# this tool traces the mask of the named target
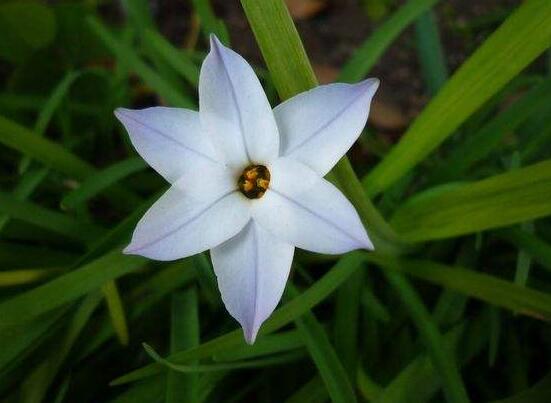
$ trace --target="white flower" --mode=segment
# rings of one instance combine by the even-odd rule
[[[379,84],[378,79],[369,79],[358,84],[333,84],[318,87],[294,97],[272,110],[260,84],[252,69],[240,55],[225,47],[213,35],[210,51],[201,68],[199,87],[200,112],[163,106],[140,110],[118,109],[115,113],[127,130],[134,146],[143,158],[173,186],[152,206],[137,225],[131,243],[123,252],[160,260],[174,260],[209,250],[223,302],[231,315],[241,324],[247,343],[253,343],[261,325],[273,311],[281,298],[289,273],[295,247],[326,254],[339,254],[359,248],[374,249],[355,209],[336,187],[323,178],[354,143],[366,123],[371,100]]]

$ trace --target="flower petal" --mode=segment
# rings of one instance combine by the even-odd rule
[[[280,155],[293,158],[307,165],[316,171],[319,175],[324,176],[350,148],[357,139],[366,123],[370,108],[371,100],[379,85],[379,79],[369,79],[354,85],[340,83],[321,86],[298,95],[277,106],[274,111],[281,138]]]
[[[249,64],[238,54],[222,45],[214,35],[211,35],[211,50],[205,59],[201,68],[199,86],[200,115],[202,127],[208,132],[217,150],[228,164],[242,168],[252,163],[266,163],[277,157],[279,150],[279,135],[271,107],[259,81]]]
[[[303,164],[290,158],[279,158],[268,165],[271,179],[270,180],[270,188],[275,189],[286,194],[291,195],[304,192],[320,180],[322,179],[315,171]]]
[[[124,253],[135,254],[158,260],[175,260],[202,252],[220,244],[236,234],[243,228],[250,219],[249,202],[237,191],[231,191],[219,194],[209,200],[198,200],[188,196],[186,192],[176,186],[172,186],[146,213],[139,222],[134,232],[131,243],[125,248]]]
[[[263,227],[277,237],[300,248],[316,252],[330,254],[338,254],[357,249],[374,249],[356,211],[352,205],[336,187],[324,179],[321,179],[307,191],[293,196],[288,195],[275,189],[270,188],[263,197],[251,205],[253,218]]]
[[[294,251],[294,247],[279,240],[251,220],[247,226],[237,235],[219,246],[211,250],[211,256],[223,302],[231,315],[241,324],[247,343],[252,344],[262,323],[268,318],[277,305],[283,293],[290,269]]]
[[[193,111],[178,108],[158,107],[153,107],[140,110],[132,110],[119,107],[115,112],[116,117],[120,120],[125,127],[133,144],[137,151],[148,163],[152,167],[168,181],[172,183],[183,176],[200,171],[202,167],[217,165],[216,156],[214,149],[207,136],[201,133],[199,114]]]
[[[222,194],[238,189],[237,182],[237,176],[232,170],[221,164],[212,164],[214,165],[201,167],[194,174],[184,176],[174,183],[175,186],[185,191],[187,197],[190,197],[196,200],[213,200]]]

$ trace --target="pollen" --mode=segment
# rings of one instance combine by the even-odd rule
[[[270,180],[270,172],[264,165],[250,165],[244,169],[238,180],[238,186],[240,191],[249,199],[257,199],[262,197],[265,193],[269,186]]]

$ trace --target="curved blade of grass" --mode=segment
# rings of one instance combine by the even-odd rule
[[[26,322],[41,314],[63,305],[99,287],[108,281],[128,273],[144,265],[146,260],[140,257],[123,255],[118,251],[114,251],[76,270],[72,271],[36,288],[19,294],[0,304],[0,328],[7,327]]]
[[[96,169],[90,164],[69,151],[60,145],[44,137],[40,136],[23,126],[0,115],[0,143],[6,146],[16,150],[43,164],[72,178],[82,180],[92,176],[96,173]],[[115,202],[119,202],[128,199],[135,200],[136,196],[123,188],[117,187],[111,191],[110,199]]]
[[[448,71],[436,20],[436,15],[431,9],[420,16],[415,23],[416,45],[417,53],[427,92],[431,95],[435,95],[444,84],[448,77]]]
[[[192,99],[176,89],[167,82],[152,69],[140,59],[138,55],[128,46],[115,38],[105,25],[96,18],[88,16],[87,21],[92,30],[108,49],[112,52],[119,62],[126,66],[142,78],[144,82],[153,89],[170,104],[177,107],[192,108],[196,107],[195,103]]]
[[[368,313],[371,317],[384,323],[390,322],[391,318],[390,314],[385,306],[373,292],[369,287],[365,286],[362,288],[361,301],[363,307]]]
[[[373,253],[364,255],[366,259],[386,269],[396,270],[438,285],[484,301],[497,306],[542,320],[551,320],[551,298],[549,294],[525,287],[521,287],[511,282],[506,281],[487,274],[477,272],[457,267],[450,267],[446,265],[426,260],[408,260]]]
[[[496,236],[507,241],[524,250],[528,253],[546,269],[551,272],[551,245],[535,235],[527,231],[524,231],[518,228],[508,228],[495,232]]]
[[[209,0],[192,0],[193,6],[197,14],[198,14],[202,30],[206,40],[208,40],[210,34],[214,33],[225,45],[229,46],[230,42],[229,33],[223,21],[217,18],[213,10]]]
[[[425,306],[417,293],[405,278],[399,273],[386,270],[383,272],[389,282],[397,292],[418,330],[421,339],[426,348],[434,366],[441,378],[445,395],[448,402],[470,402],[455,360],[453,353],[446,345],[443,338]]]
[[[271,334],[265,335],[252,345],[237,347],[230,350],[221,352],[213,355],[213,361],[232,361],[249,359],[267,355],[291,351],[304,346],[302,339],[296,329],[276,334]]]
[[[341,286],[337,292],[335,300],[334,326],[333,330],[335,350],[350,379],[355,377],[358,360],[358,344],[361,295],[365,284],[363,271],[358,271]]]
[[[355,393],[344,367],[343,366],[329,340],[325,331],[314,315],[309,311],[295,319],[295,323],[303,339],[309,353],[318,370],[321,377],[333,402],[342,403],[352,403],[357,401]],[[292,297],[296,298],[299,293],[297,289],[290,283],[287,288],[287,293]]]
[[[54,249],[42,246],[22,244],[13,242],[4,242],[0,241],[0,264],[3,268],[22,269],[31,268],[35,266],[37,261],[40,261],[40,267],[46,268],[57,267],[63,267],[71,264],[77,256],[74,252],[58,249]]]
[[[56,348],[52,350],[43,361],[33,368],[21,385],[21,403],[39,403],[43,401],[49,388],[61,366],[67,357],[76,340],[89,320],[92,314],[100,303],[102,298],[100,292],[92,292],[82,301],[70,322]]]
[[[313,285],[298,296],[275,311],[270,318],[265,322],[260,331],[260,335],[268,334],[277,330],[286,325],[325,299],[359,268],[363,260],[361,255],[357,253],[350,253],[344,257]],[[190,360],[210,357],[217,353],[241,346],[245,346],[242,331],[238,329],[209,341],[193,349],[170,355],[168,359],[175,363],[189,362]],[[152,364],[130,372],[112,381],[111,385],[117,385],[139,380],[158,373],[161,368],[159,365]]]
[[[29,269],[0,271],[0,287],[14,286],[27,284],[41,280],[42,280],[51,276],[58,273],[63,269],[59,268],[51,268],[47,269]]]
[[[124,307],[115,281],[111,280],[101,286],[101,290],[106,301],[112,324],[120,343],[124,346],[128,345],[129,341],[129,335],[127,322]]]
[[[356,50],[351,58],[343,67],[337,81],[354,82],[361,80],[366,76],[385,51],[401,32],[421,15],[432,7],[439,0],[410,0],[390,17]]]
[[[25,173],[21,179],[12,192],[13,197],[19,200],[24,200],[28,198],[36,188],[47,176],[50,171],[46,168],[39,168],[41,169],[31,170]],[[9,215],[0,215],[0,232],[9,223],[10,217]]]
[[[200,329],[198,313],[198,295],[195,287],[192,287],[182,292],[177,292],[172,295],[171,306],[171,322],[170,353],[172,354],[182,350],[186,350],[198,346],[200,343],[199,335]],[[166,403],[194,403],[198,401],[199,387],[199,379],[198,374],[191,373],[185,374],[170,371],[167,375]],[[196,361],[189,364],[193,366],[198,364]]]
[[[102,237],[97,238],[90,246],[87,252],[83,255],[75,262],[73,263],[72,267],[76,268],[84,264],[85,264],[119,246],[129,238],[136,224],[146,211],[159,197],[161,193],[160,191],[141,204],[130,214],[113,228],[105,232]]]
[[[380,389],[376,399],[372,399],[374,403],[409,403],[411,396],[415,396],[417,403],[424,403],[431,400],[441,387],[441,379],[432,363],[432,361],[425,353],[412,360],[390,383]],[[480,353],[485,346],[484,342],[478,343],[468,350],[460,342],[462,337],[473,335],[473,337],[479,337],[477,330],[479,328],[478,323],[483,322],[478,319],[474,326],[463,323],[453,328],[444,335],[444,341],[446,348],[456,353],[458,364],[462,366],[469,362],[473,357]],[[482,326],[486,326],[485,322]]]
[[[130,322],[138,322],[142,315],[147,312],[162,301],[167,295],[176,290],[187,285],[195,280],[193,270],[188,260],[184,260],[177,263],[173,263],[168,265],[153,276],[149,277],[147,281],[141,284],[129,293],[128,313],[127,317]],[[101,325],[86,339],[86,343],[82,346],[79,352],[78,361],[94,353],[102,344],[106,342],[112,337],[114,332],[113,327],[105,315],[101,321]]]
[[[134,173],[138,172],[147,168],[147,164],[140,158],[135,157],[120,161],[98,172],[81,183],[79,187],[66,195],[61,202],[62,207],[68,209],[73,209],[106,190],[114,184]],[[135,207],[137,202],[136,200],[130,200]]]
[[[412,242],[438,239],[473,233],[493,228],[501,227],[545,216],[551,214],[551,205],[549,198],[551,191],[551,159],[473,183],[431,189],[415,196],[400,207],[392,218],[391,223],[403,238]]]
[[[503,399],[493,401],[490,403],[547,403],[551,394],[551,373],[549,373],[546,375],[530,388],[521,392],[516,395]]]
[[[199,79],[199,68],[189,57],[187,53],[175,47],[166,39],[156,31],[149,29],[145,31],[144,40],[150,43],[151,47],[161,58],[194,87],[197,87]]]
[[[321,403],[327,401],[328,397],[327,390],[321,378],[317,375],[308,382],[298,389],[295,393],[285,400],[285,403]]]
[[[50,210],[30,202],[19,200],[8,194],[0,192],[0,213],[6,214],[12,218],[24,221],[79,241],[88,242],[92,241],[105,232],[94,224],[80,221],[65,214]]]
[[[543,106],[551,103],[551,78],[535,85],[533,89],[525,94],[497,116],[479,129],[478,131],[469,136],[463,144],[456,146],[451,154],[446,159],[445,165],[439,170],[446,174],[457,177],[467,170],[477,162],[489,155],[491,151],[495,149],[504,136],[508,133],[515,130],[524,120],[532,114],[537,112]]]
[[[367,176],[363,182],[365,188],[370,195],[378,194],[394,183],[432,152],[470,116],[517,74],[551,45],[551,8],[547,0],[528,0],[521,5],[475,52],[458,70],[417,118],[395,147],[390,152]]]
[[[45,164],[45,165],[74,178],[83,179],[93,175],[96,172],[92,165],[84,161],[61,146],[43,137],[37,135],[30,130],[4,117],[0,116],[0,143],[17,150],[28,156]]]
[[[16,362],[24,359],[36,348],[40,346],[40,341],[57,329],[60,323],[60,319],[67,313],[67,308],[62,308],[36,318],[32,321],[24,324],[0,329],[0,342],[3,346],[0,350],[0,380],[4,375],[6,370]]]
[[[34,132],[39,135],[43,135],[56,110],[57,110],[72,85],[80,75],[80,72],[73,72],[69,71],[65,76],[54,89],[54,90],[40,111],[39,115],[34,127]],[[21,162],[19,169],[20,172],[24,172],[28,169],[31,159],[26,155]]]
[[[282,354],[271,357],[244,361],[237,361],[226,363],[188,365],[176,364],[161,357],[152,347],[145,343],[142,344],[147,354],[158,363],[175,371],[183,373],[188,373],[205,372],[231,370],[274,366],[275,365],[285,364],[298,359],[302,358],[305,354],[295,352]]]
[[[154,377],[153,377],[142,382],[137,383],[133,385],[124,392],[120,394],[115,398],[109,401],[112,403],[144,403],[161,402],[162,400],[166,382],[164,374]]]

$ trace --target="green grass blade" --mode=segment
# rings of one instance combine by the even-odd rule
[[[357,371],[358,356],[357,355],[359,344],[358,345],[360,310],[359,311],[362,293],[364,286],[364,271],[358,271],[339,288],[336,295],[334,319],[334,339],[335,349],[348,375],[349,379],[353,379]]]
[[[453,152],[446,159],[445,165],[441,169],[443,173],[455,177],[459,176],[473,165],[487,156],[495,149],[506,134],[514,130],[528,117],[540,109],[544,105],[551,103],[551,78],[541,83],[536,85],[533,89],[525,94],[511,105],[507,109],[483,126],[476,132],[469,136],[464,143],[454,148]]]
[[[199,17],[201,28],[206,39],[208,42],[209,35],[212,33],[216,34],[221,41],[228,46],[230,42],[229,33],[223,21],[217,18],[212,8],[210,0],[192,0],[194,8]]]
[[[431,358],[433,364],[438,373],[441,378],[445,394],[449,402],[469,402],[468,396],[452,352],[446,345],[443,338],[421,299],[415,290],[401,274],[390,271],[384,271],[385,276],[396,291],[402,301],[404,306],[409,313],[417,328],[421,339]]]
[[[51,334],[54,330],[58,328],[61,318],[67,313],[67,309],[64,308],[42,315],[27,323],[0,329],[0,342],[3,346],[0,350],[0,375],[4,375],[5,369],[18,360],[22,360],[35,349],[40,346],[40,341],[47,335]]]
[[[277,330],[286,325],[325,299],[359,268],[363,260],[361,254],[351,253],[344,257],[327,273],[313,285],[296,298],[290,301],[273,313],[270,319],[266,321],[260,331],[260,335],[268,334]],[[193,349],[170,355],[167,359],[175,363],[181,363],[196,359],[205,358],[228,349],[246,345],[243,339],[243,332],[239,329],[209,341]],[[113,385],[123,384],[148,377],[158,373],[161,367],[155,363],[133,371],[114,380]]]
[[[495,232],[496,236],[507,241],[524,250],[528,253],[544,267],[549,271],[551,271],[551,245],[535,235],[529,232],[516,228],[508,228]]]
[[[173,354],[179,351],[190,349],[199,345],[199,335],[198,298],[196,288],[190,288],[183,292],[174,293],[172,296],[171,307],[171,322],[170,353]],[[173,371],[169,371],[167,375],[166,403],[194,403],[198,401],[199,386],[197,374],[184,374]],[[189,363],[191,365],[197,365],[197,361]]]
[[[79,187],[66,195],[61,202],[62,207],[68,209],[73,209],[108,189],[114,184],[134,173],[144,170],[147,166],[143,159],[135,157],[120,161],[98,172],[94,175],[82,182]],[[129,199],[124,199],[124,203],[127,203],[129,207],[135,207],[139,202],[140,198],[133,198]]]
[[[138,55],[132,49],[122,42],[116,39],[102,23],[96,18],[89,17],[87,21],[92,30],[110,51],[114,54],[118,61],[137,74],[142,78],[144,82],[152,88],[171,105],[176,107],[195,108],[195,103],[191,98],[186,96],[181,92],[177,90],[140,59]]]
[[[547,0],[528,0],[522,4],[475,52],[459,69],[431,102],[416,119],[398,143],[378,166],[374,168],[364,181],[364,186],[370,195],[378,194],[394,183],[432,152],[470,116],[517,74],[551,45],[551,7]]]
[[[279,0],[267,0],[260,2],[253,0],[241,0],[242,6],[261,50],[275,86],[281,99],[285,100],[301,92],[307,91],[317,85],[317,80],[293,22],[283,1]]]
[[[517,261],[515,274],[514,281],[517,285],[525,286],[528,280],[532,260],[531,256],[527,252],[522,249],[520,249],[517,256]],[[533,226],[533,222],[526,222],[521,225],[522,230],[528,232],[533,232],[534,228]]]
[[[0,143],[21,152],[26,155],[70,177],[78,179],[83,179],[93,175],[96,171],[90,164],[84,161],[61,146],[45,138],[40,136],[28,129],[4,117],[0,116]]]
[[[321,403],[327,401],[329,396],[322,380],[319,376],[316,376],[309,381],[296,391],[295,393],[285,400],[285,403]]]
[[[138,257],[123,255],[118,251],[114,251],[78,269],[58,277],[51,281],[33,289],[19,294],[4,302],[0,303],[0,317],[2,317],[0,328],[16,325],[32,319],[41,314],[61,306],[99,287],[108,281],[128,273],[144,265],[146,259]]]
[[[364,287],[362,292],[361,299],[362,306],[368,313],[368,315],[384,323],[390,322],[391,318],[390,314],[383,303],[377,297],[369,287]]]
[[[81,74],[78,72],[68,72],[65,76],[54,89],[52,93],[40,111],[40,112],[34,127],[34,132],[39,135],[43,135],[56,110],[58,109],[72,85]],[[25,172],[28,168],[31,161],[29,157],[25,156],[21,163],[19,168],[20,172]]]
[[[112,280],[102,285],[101,290],[106,301],[112,325],[118,338],[120,343],[124,346],[128,345],[129,341],[129,332],[124,307],[115,281]]]
[[[0,271],[0,287],[14,286],[27,284],[38,281],[42,280],[51,276],[58,273],[60,269],[51,268],[47,269],[32,269],[12,270]]]
[[[430,95],[435,95],[444,84],[448,77],[448,71],[436,20],[436,16],[434,12],[430,10],[419,17],[415,23],[416,44],[417,52],[425,85]]]
[[[360,365],[357,372],[356,381],[357,386],[360,393],[367,401],[373,401],[380,395],[382,390],[381,386],[371,379],[364,370],[362,366]]]
[[[169,265],[158,273],[149,278],[147,282],[132,290],[130,294],[128,306],[128,320],[132,323],[136,323],[146,313],[158,304],[169,294],[179,288],[187,285],[195,280],[193,271],[188,261],[185,260]],[[101,346],[113,336],[113,327],[107,318],[101,322],[101,326],[86,340],[86,344],[81,348],[79,356],[79,361],[93,353]]]
[[[302,336],[307,349],[318,370],[320,375],[324,382],[332,401],[343,403],[352,403],[357,401],[354,390],[343,366],[329,340],[322,326],[311,312],[308,312],[295,319],[295,323]],[[291,284],[288,287],[288,292],[291,297],[295,297],[299,294],[297,289]]]
[[[398,37],[401,32],[421,15],[432,7],[439,0],[410,0],[389,18],[358,48],[350,59],[343,67],[339,76],[338,81],[351,82],[356,82],[364,78],[394,40]]]
[[[442,264],[424,260],[412,260],[398,259],[393,257],[373,253],[365,255],[366,259],[386,269],[396,270],[432,283],[509,310],[531,316],[538,319],[551,320],[551,296],[546,293],[525,287],[521,287],[511,282],[506,281],[487,274],[477,272],[457,267],[452,267]]]
[[[46,166],[64,174],[71,178],[82,180],[92,176],[96,173],[96,169],[90,164],[72,153],[60,145],[44,137],[40,136],[23,126],[0,115],[0,144],[3,144],[24,154],[33,159],[42,163]],[[110,196],[112,200],[118,201],[128,198],[135,198],[134,195],[122,188],[118,187],[112,191]]]
[[[436,370],[430,357],[425,354],[421,354],[414,359],[397,374],[385,387],[380,389],[378,395],[373,401],[376,403],[409,403],[411,396],[415,396],[417,403],[424,403],[430,401],[440,389],[442,385],[441,378]],[[480,347],[474,352],[459,349],[461,336],[464,336],[466,326],[461,324],[444,334],[444,338],[445,348],[451,351],[455,351],[458,358],[459,365],[463,365],[469,361],[476,353],[480,353],[483,343],[478,344]]]
[[[148,379],[142,382],[136,383],[129,388],[124,392],[120,394],[114,399],[109,402],[114,403],[143,403],[162,402],[162,398],[166,383],[164,374],[159,376]]]
[[[132,24],[132,26],[139,30],[150,29],[154,28],[155,24],[151,13],[150,6],[150,2],[147,0],[122,0],[121,3],[124,8],[128,14],[129,19]]]
[[[152,30],[146,30],[144,40],[148,42],[157,54],[170,66],[194,87],[197,87],[199,79],[199,68],[189,57],[187,53],[174,47],[170,42],[157,32]]]
[[[472,233],[531,220],[551,214],[551,204],[548,199],[551,192],[551,159],[542,162],[476,182],[454,186],[448,186],[432,189],[415,196],[400,207],[393,216],[391,222],[396,231],[400,233],[403,238],[413,242],[445,238]]]
[[[548,403],[549,397],[551,394],[551,373],[549,373],[546,375],[530,388],[519,393],[515,395],[504,399],[495,400],[490,403]]]
[[[243,361],[237,361],[226,363],[202,364],[191,365],[176,364],[168,360],[161,357],[152,347],[145,343],[144,342],[143,346],[147,354],[160,365],[165,366],[174,371],[187,374],[201,372],[221,371],[252,368],[267,367],[275,365],[287,363],[303,357],[303,353],[289,353],[277,355],[272,357]]]
[[[8,194],[0,192],[0,213],[8,215],[13,219],[18,219],[68,237],[69,238],[85,242],[89,242],[93,240],[104,232],[102,228],[90,223],[80,221],[65,214],[42,207],[30,202],[19,200]]]
[[[218,353],[213,356],[214,361],[232,361],[249,359],[267,355],[291,351],[303,347],[304,344],[300,336],[296,330],[293,330],[285,332],[265,335],[253,344],[234,348],[230,350]]]
[[[69,323],[56,349],[53,349],[44,360],[34,367],[30,373],[21,385],[21,403],[38,403],[43,401],[48,390],[61,366],[66,359],[77,338],[80,334],[94,311],[101,302],[101,294],[98,292],[93,292],[85,298]]]
[[[35,169],[31,170],[25,173],[19,182],[13,190],[12,195],[18,200],[26,200],[33,192],[38,186],[47,176],[50,171],[46,168]],[[10,219],[10,215],[0,215],[0,232],[9,223]]]

